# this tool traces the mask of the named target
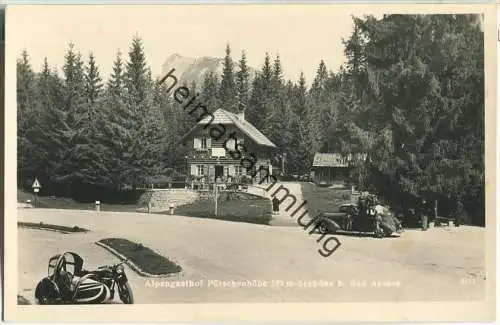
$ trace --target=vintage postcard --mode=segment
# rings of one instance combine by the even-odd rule
[[[53,321],[493,321],[496,283],[495,252],[496,16],[494,4],[456,5],[253,4],[191,5],[8,5],[6,9],[5,111],[6,123],[5,303],[7,320]]]

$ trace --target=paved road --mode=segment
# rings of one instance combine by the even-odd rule
[[[339,302],[422,300],[460,300],[481,299],[484,295],[484,229],[469,227],[447,229],[431,229],[427,232],[406,231],[401,238],[376,239],[368,237],[337,236],[343,245],[327,259],[318,253],[328,236],[318,243],[319,234],[309,234],[300,227],[277,227],[174,216],[103,212],[38,209],[18,209],[19,221],[41,222],[84,227],[93,230],[85,234],[62,234],[39,230],[19,229],[19,294],[31,300],[36,282],[45,275],[47,259],[52,255],[65,250],[72,250],[84,256],[88,268],[115,262],[116,258],[93,243],[97,240],[108,237],[124,237],[151,247],[180,264],[184,269],[184,274],[152,282],[128,269],[137,303],[198,302]],[[255,281],[250,288],[221,287],[222,283],[214,283],[214,280],[240,281],[226,284],[241,285],[243,280]],[[176,285],[195,285],[199,287],[172,287]],[[259,288],[259,281],[268,287]]]

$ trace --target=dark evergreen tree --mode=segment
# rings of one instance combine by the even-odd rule
[[[326,65],[322,59],[318,67],[316,75],[309,92],[308,103],[309,108],[305,119],[307,122],[307,127],[308,131],[307,134],[308,160],[312,162],[312,158],[316,153],[320,152],[323,147],[324,136],[323,121],[325,117],[324,112],[329,105],[326,99],[327,97],[327,91],[326,86],[328,79],[328,71]]]
[[[126,159],[128,168],[125,174],[131,187],[136,187],[140,185],[144,186],[154,179],[159,169],[163,168],[163,164],[158,166],[151,163],[155,158],[159,159],[158,153],[161,151],[158,147],[161,136],[156,132],[161,124],[161,120],[156,121],[152,125],[153,119],[159,118],[158,107],[154,105],[153,96],[153,81],[151,76],[151,72],[147,64],[141,39],[137,36],[133,38],[125,71],[125,82],[128,98],[127,103],[131,112],[133,124],[129,129],[131,142],[126,155]]]
[[[134,105],[136,109],[140,109],[139,106],[146,98],[151,85],[151,82],[147,65],[146,59],[143,48],[142,40],[136,35],[132,40],[132,44],[129,51],[129,55],[124,76],[125,85],[131,101],[131,105]]]
[[[103,84],[100,76],[99,69],[96,63],[94,55],[90,53],[85,75],[86,114],[87,122],[82,125],[80,136],[86,140],[77,144],[78,150],[76,159],[83,162],[81,170],[83,183],[101,186],[109,186],[114,185],[110,178],[109,153],[109,148],[105,143],[105,139],[108,135],[102,131],[106,128],[104,124],[109,123],[108,116],[103,108]]]
[[[130,184],[130,180],[126,176],[126,171],[130,166],[130,162],[129,158],[132,141],[132,135],[130,131],[134,128],[134,116],[128,100],[127,93],[125,88],[123,62],[119,51],[114,62],[112,72],[107,84],[103,106],[103,110],[104,118],[100,124],[103,134],[102,144],[107,148],[108,152],[106,165],[109,171],[109,184],[117,189]]]
[[[249,94],[250,90],[249,77],[249,73],[246,58],[245,52],[243,50],[242,52],[238,67],[238,70],[236,74],[236,80],[237,98],[238,102],[237,106],[238,108],[237,112],[244,112],[248,106]]]
[[[249,106],[246,115],[247,120],[261,130],[265,128],[265,119],[272,106],[273,94],[273,69],[270,57],[267,52],[265,58],[262,68],[253,81],[251,95],[249,101]]]
[[[483,52],[483,33],[474,22],[475,17],[468,15],[439,15],[433,16],[387,15],[380,19],[369,17],[355,20],[357,33],[367,42],[358,42],[354,34],[352,44],[362,44],[361,51],[357,45],[351,48],[349,58],[358,60],[350,65],[351,81],[354,70],[357,78],[365,78],[366,85],[363,97],[356,88],[353,96],[363,108],[358,110],[357,125],[352,128],[371,155],[374,170],[384,178],[383,184],[379,182],[377,190],[389,196],[393,193],[408,193],[417,197],[430,195],[455,202],[460,197],[480,197],[484,187],[484,131]],[[480,223],[484,216],[476,213],[476,222]],[[353,67],[362,67],[365,62],[365,68],[355,71]],[[485,205],[476,201],[476,207]]]
[[[32,177],[30,170],[30,163],[27,159],[28,152],[31,148],[29,140],[26,133],[30,126],[30,123],[37,122],[32,120],[36,117],[35,111],[36,97],[36,86],[35,73],[33,72],[27,51],[23,50],[20,57],[17,61],[17,144],[18,156],[17,160],[18,166],[18,179],[19,185],[22,185],[24,177]]]
[[[85,169],[89,161],[89,156],[82,157],[81,149],[89,142],[86,133],[89,126],[89,116],[88,105],[86,105],[85,88],[84,63],[81,58],[81,54],[74,48],[74,44],[70,43],[69,48],[65,56],[65,62],[63,68],[64,81],[63,90],[63,109],[65,113],[64,129],[60,130],[62,135],[63,153],[60,167],[56,172],[58,177],[58,181],[67,185],[68,191],[70,191],[72,186],[81,182],[85,182]]]
[[[211,71],[205,74],[203,83],[202,88],[202,96],[203,104],[206,106],[208,110],[212,112],[216,111],[219,107],[220,103],[218,100],[218,93],[219,83],[218,78],[214,72]]]
[[[295,88],[295,111],[297,115],[301,117],[305,117],[307,114],[307,91],[306,80],[303,72],[301,71],[298,84]]]
[[[63,104],[63,83],[55,73],[51,70],[45,57],[41,73],[36,77],[36,104],[31,112],[30,121],[26,130],[26,146],[23,151],[23,164],[20,171],[24,185],[30,185],[35,176],[44,184],[44,191],[51,193],[58,177],[57,173],[61,166],[63,156],[67,149],[64,140],[65,135],[63,132],[67,131],[66,120],[67,113],[62,110]]]
[[[99,70],[96,64],[94,55],[91,53],[89,56],[89,60],[88,65],[86,71],[86,92],[87,100],[89,104],[96,104],[102,93],[103,86],[102,79],[99,74]]]
[[[231,112],[236,112],[238,104],[237,101],[237,93],[235,81],[234,69],[234,65],[231,56],[231,52],[230,47],[228,44],[226,47],[220,86],[219,93],[218,93],[220,101],[221,108]]]

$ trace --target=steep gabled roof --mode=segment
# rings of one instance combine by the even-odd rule
[[[316,153],[314,157],[313,167],[348,167],[354,158],[361,160],[366,160],[366,154],[357,154],[353,155],[349,154],[347,155],[343,155],[339,153]]]
[[[211,122],[211,116],[208,116],[198,122],[196,126],[187,133],[184,137],[185,138],[200,126],[202,125],[211,124],[215,125],[220,124],[233,124],[246,135],[259,145],[275,148],[277,146],[273,143],[263,134],[249,122],[241,118],[235,114],[222,109],[219,109],[212,113],[214,118]]]

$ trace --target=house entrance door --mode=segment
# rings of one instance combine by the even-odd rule
[[[223,176],[224,170],[224,166],[220,165],[216,165],[215,168],[215,179],[220,178],[224,177]]]

